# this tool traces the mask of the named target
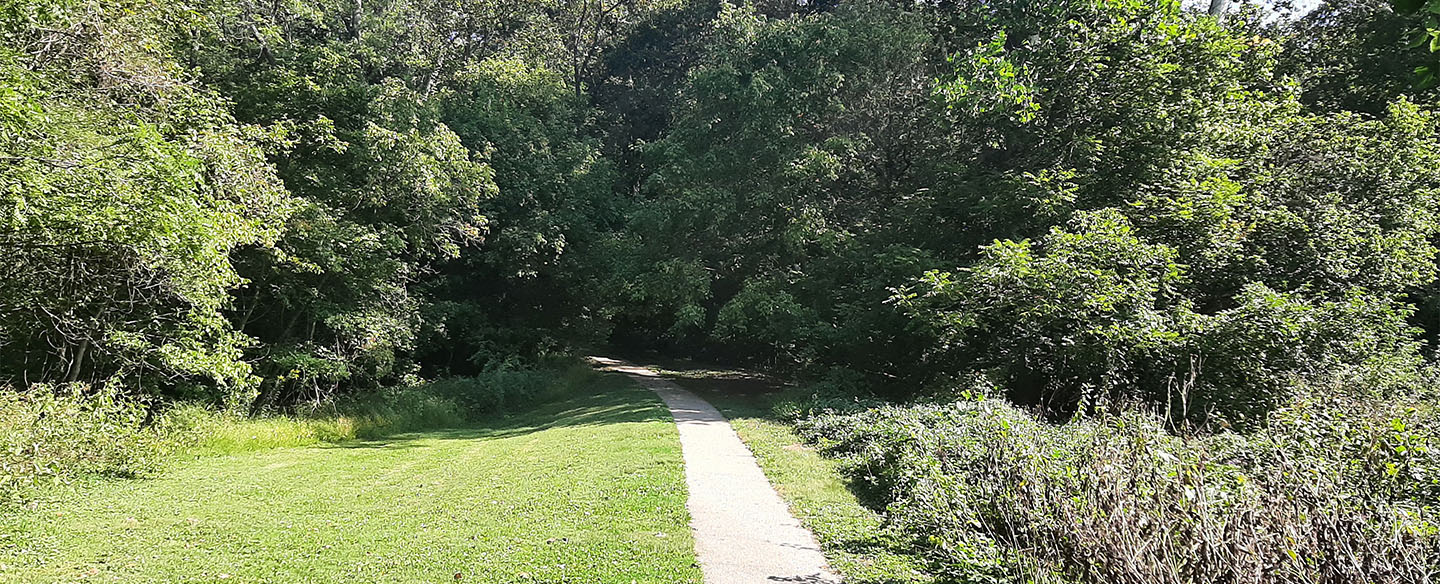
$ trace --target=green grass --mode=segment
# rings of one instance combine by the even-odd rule
[[[666,370],[678,383],[708,400],[728,418],[739,436],[754,454],[767,477],[800,521],[812,531],[824,550],[830,566],[852,584],[913,584],[934,582],[904,540],[885,529],[879,514],[861,504],[838,471],[835,461],[825,458],[804,443],[789,425],[775,418],[771,406],[779,396],[775,382],[762,377],[687,370]]]
[[[183,441],[180,456],[185,457],[205,457],[236,454],[290,447],[310,446],[327,443],[340,443],[357,438],[356,423],[353,417],[335,415],[327,416],[294,416],[274,415],[252,418],[229,412],[216,412],[194,405],[183,407],[169,413],[167,421],[183,425],[185,433],[193,435],[193,440]]]
[[[199,458],[152,479],[88,481],[0,518],[0,582],[244,582],[248,583],[405,582],[468,582],[699,583],[689,530],[678,437],[669,416],[652,395],[617,377],[604,377],[591,386],[589,393],[475,427],[405,434],[381,440],[286,448]]]

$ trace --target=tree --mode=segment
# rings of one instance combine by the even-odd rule
[[[1417,18],[1395,11],[1387,1],[1370,0],[1347,2],[1326,2],[1294,22],[1280,25],[1275,32],[1285,48],[1279,55],[1279,72],[1295,77],[1302,88],[1302,102],[1319,111],[1347,110],[1383,116],[1390,103],[1401,96],[1418,97],[1425,91],[1416,85],[1415,70],[1426,66],[1427,54],[1406,46]]]
[[[0,302],[0,379],[17,384],[66,381],[113,382],[146,392],[192,388],[218,400],[253,385],[253,377],[240,352],[251,340],[233,329],[222,315],[231,291],[243,282],[228,260],[232,250],[272,243],[293,204],[259,151],[268,138],[255,128],[236,124],[213,94],[193,87],[166,53],[151,48],[169,42],[169,23],[197,16],[166,11],[150,3],[73,1],[9,3],[0,15],[0,113]]]
[[[320,397],[342,389],[371,388],[398,381],[415,372],[410,356],[424,324],[417,284],[440,263],[452,259],[483,241],[489,223],[483,205],[495,196],[494,171],[486,162],[487,146],[465,143],[445,124],[440,97],[498,36],[512,31],[511,18],[469,3],[425,2],[251,4],[216,2],[206,12],[207,18],[191,29],[190,59],[210,83],[222,90],[243,121],[274,128],[285,140],[269,153],[287,189],[303,200],[274,248],[249,250],[236,257],[241,273],[251,281],[238,296],[232,317],[240,328],[263,342],[252,353],[267,381],[254,407]]]
[[[1423,48],[1430,53],[1440,52],[1440,3],[1435,0],[1391,0],[1390,4],[1397,13],[1413,16],[1417,22],[1411,26],[1411,44],[1413,48]],[[1432,57],[1429,63],[1418,66],[1415,70],[1418,85],[1428,88],[1437,85],[1437,69]]]

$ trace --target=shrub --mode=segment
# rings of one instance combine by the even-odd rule
[[[454,402],[464,416],[471,417],[497,412],[502,412],[517,406],[557,397],[575,380],[570,373],[553,370],[499,369],[468,377],[451,378],[434,382],[425,387],[425,392]]]
[[[801,387],[788,390],[773,403],[773,412],[781,418],[790,421],[800,420],[823,414],[854,413],[885,404],[867,390],[866,380],[863,375],[844,368],[832,368],[812,382]]]
[[[1181,438],[1168,432],[1160,416],[1131,411],[1056,426],[996,400],[974,400],[945,405],[889,406],[849,415],[822,415],[801,423],[802,433],[845,460],[845,467],[868,502],[886,509],[891,527],[912,537],[939,575],[953,582],[1061,582],[1121,584],[1199,582],[1427,582],[1440,564],[1435,508],[1440,462],[1432,451],[1434,410],[1332,396],[1316,391],[1274,412],[1263,427],[1249,436],[1230,432]]]
[[[144,429],[147,411],[144,404],[121,395],[116,389],[93,388],[83,384],[49,385],[35,384],[24,392],[0,391],[0,505],[15,503],[37,487],[65,483],[85,474],[128,477],[143,475],[157,468],[170,448],[161,434]]]
[[[1114,210],[1082,214],[1069,229],[1056,228],[1038,243],[1001,241],[985,248],[983,259],[960,273],[930,272],[920,286],[895,297],[924,326],[935,330],[942,362],[964,363],[971,370],[1000,369],[1007,383],[1020,398],[1069,412],[1078,404],[1101,402],[1118,397],[1134,397],[1158,376],[1151,369],[1163,365],[1180,351],[1187,321],[1195,316],[1172,299],[1183,272],[1173,248],[1143,242],[1125,216]]]

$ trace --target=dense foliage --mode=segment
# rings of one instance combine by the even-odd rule
[[[5,15],[5,268],[0,369],[13,384],[80,381],[265,408],[522,361],[606,341],[816,370],[843,369],[895,395],[940,391],[979,376],[1056,413],[1129,400],[1172,401],[1194,420],[1215,413],[1233,423],[1263,418],[1296,379],[1340,375],[1394,385],[1423,360],[1415,325],[1430,321],[1437,149],[1434,117],[1409,71],[1368,66],[1375,46],[1420,63],[1426,54],[1402,44],[1416,20],[1376,3],[1326,5],[1296,21],[1276,22],[1244,7],[1224,21],[1170,2],[1060,0],[907,8],[862,1],[821,6],[614,3],[498,6],[465,2],[209,2],[184,8],[77,1],[8,3]]]
[[[954,579],[1015,576],[1011,548],[1045,550],[1030,568],[1081,581],[1122,581],[1124,566],[1076,564],[1075,557],[1139,557],[1098,531],[1070,533],[1046,521],[1098,517],[1061,493],[1113,496],[1148,525],[1175,525],[1176,547],[1214,535],[1199,528],[1246,513],[1265,534],[1297,529],[1297,517],[1323,513],[1338,538],[1256,555],[1293,579],[1415,580],[1395,554],[1415,554],[1434,567],[1433,539],[1375,535],[1433,531],[1434,477],[1427,458],[1405,488],[1371,481],[1401,462],[1351,450],[1429,421],[1384,405],[1427,403],[1440,320],[1436,263],[1440,224],[1440,119],[1435,96],[1436,0],[1341,0],[1277,16],[1268,4],[1213,2],[1208,12],[1175,0],[997,0],[981,2],[622,0],[483,2],[468,0],[0,0],[0,386],[0,421],[39,437],[47,412],[70,412],[54,436],[116,436],[92,455],[44,454],[42,438],[15,438],[4,465],[131,472],[124,444],[164,406],[187,401],[250,415],[356,400],[378,406],[398,399],[395,388],[462,375],[500,379],[551,356],[603,345],[758,364],[817,380],[825,391],[944,402],[977,392],[1037,410],[1036,420],[991,402],[886,410],[815,423],[814,438],[839,441],[836,453],[890,457],[866,467],[956,486],[996,485],[998,501],[984,510],[964,493],[875,484],[900,528],[935,532],[934,557]],[[1181,475],[1225,482],[1243,475],[1259,486],[1225,485],[1223,509],[1177,502]],[[1350,482],[1312,484],[1314,498],[1275,507],[1268,494],[1294,488],[1300,468],[1333,468]],[[992,456],[994,465],[959,468],[929,459],[897,425],[962,457]],[[1118,468],[1151,474],[1154,501],[1115,491]],[[1217,550],[1180,581],[1226,581],[1213,570],[1245,569]],[[507,390],[441,381],[452,401],[499,399]],[[1351,411],[1358,425],[1311,436],[1296,411],[1338,424]],[[956,514],[918,517],[904,503],[932,496]],[[1338,553],[1377,559],[1358,571],[1326,563]],[[1025,428],[1012,439],[986,436],[999,423]],[[1347,404],[1311,406],[1318,386]],[[1127,447],[1145,441],[1161,463]],[[1405,452],[1429,452],[1422,432]]]
[[[887,509],[893,529],[911,539],[945,582],[1102,582],[1118,584],[1205,582],[1428,582],[1436,564],[1434,495],[1440,464],[1433,451],[1412,447],[1433,440],[1434,412],[1323,396],[1327,389],[1274,412],[1261,429],[1248,436],[1177,437],[1168,433],[1159,417],[1133,414],[1052,426],[997,400],[966,400],[950,404],[878,408],[851,415],[823,415],[802,423],[802,431],[836,456],[874,504]]]
[[[1410,293],[1433,280],[1436,172],[1434,115],[1402,95],[1376,113],[1323,107],[1280,68],[1283,43],[1257,34],[1266,25],[1236,17],[1227,27],[1170,3],[1018,2],[962,7],[936,16],[859,2],[815,15],[769,19],[735,8],[722,13],[708,50],[690,75],[669,133],[646,148],[653,167],[623,240],[634,261],[624,280],[620,325],[640,322],[652,335],[737,356],[862,372],[894,393],[938,388],[979,375],[1003,386],[1014,397],[1059,411],[1137,399],[1162,402],[1184,382],[1186,415],[1220,412],[1236,421],[1262,418],[1297,377],[1343,375],[1388,379],[1418,364]],[[1290,35],[1346,27],[1356,20],[1310,21],[1267,34]]]
[[[222,314],[240,278],[231,265],[231,252],[272,242],[293,205],[257,146],[264,131],[236,123],[219,95],[187,83],[182,67],[160,46],[169,41],[165,18],[193,18],[194,13],[171,14],[151,2],[8,2],[0,14],[0,77],[0,126],[0,265],[0,373],[17,383],[61,381],[116,382],[157,391],[197,384],[226,389],[252,384],[251,369],[240,353],[247,343]]]

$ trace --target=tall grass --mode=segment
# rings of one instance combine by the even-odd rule
[[[1236,583],[1427,583],[1440,567],[1440,538],[1437,534],[1440,459],[1434,451],[1435,412],[1386,402],[1344,399],[1319,392],[1275,413],[1263,428],[1246,436],[1227,431],[1199,436],[1177,436],[1167,430],[1160,417],[1133,410],[1055,426],[998,400],[975,400],[943,405],[886,406],[852,414],[824,414],[800,423],[801,432],[843,462],[870,503],[887,511],[890,527],[910,537],[940,575],[950,582],[1042,582],[1100,584]]]
[[[0,505],[14,504],[55,485],[67,483],[84,476],[138,477],[157,472],[172,462],[198,456],[210,456],[374,438],[406,432],[457,426],[573,393],[596,374],[580,363],[564,363],[536,369],[498,370],[471,377],[446,379],[410,387],[393,388],[323,403],[305,404],[288,414],[273,413],[254,417],[197,403],[180,403],[157,407],[123,397],[114,389],[93,388],[83,385],[33,386],[22,392],[0,388]]]

